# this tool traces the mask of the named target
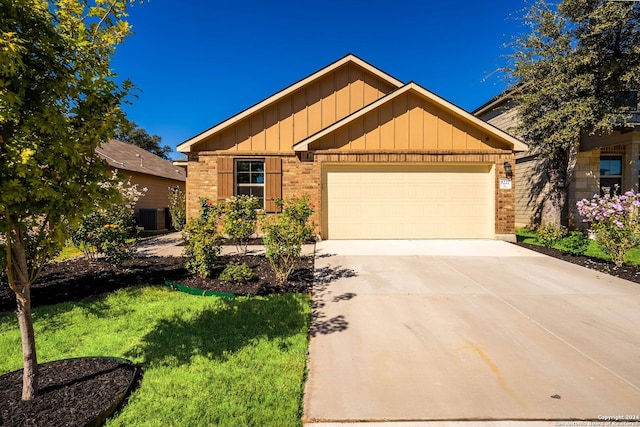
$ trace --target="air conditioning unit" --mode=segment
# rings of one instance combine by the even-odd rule
[[[145,230],[162,230],[167,229],[166,218],[166,208],[153,209],[155,208],[144,208],[139,210],[137,220],[138,226],[143,228]]]

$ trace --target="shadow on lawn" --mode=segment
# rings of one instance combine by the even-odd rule
[[[161,320],[150,333],[143,337],[140,344],[125,354],[127,358],[142,358],[144,365],[176,366],[189,364],[194,356],[201,356],[214,360],[224,360],[237,351],[259,339],[280,340],[285,343],[283,348],[289,347],[285,340],[307,329],[309,318],[308,310],[302,297],[290,294],[276,296],[278,297],[222,299],[216,309],[210,309],[197,314],[193,319],[174,318]]]

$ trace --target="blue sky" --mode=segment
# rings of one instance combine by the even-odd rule
[[[524,0],[450,1],[307,0],[261,1],[153,0],[134,6],[129,13],[134,32],[119,48],[113,62],[114,71],[122,78],[129,78],[138,88],[133,104],[125,107],[128,117],[150,133],[160,135],[163,143],[173,148],[182,142],[348,54],[352,53],[404,82],[413,81],[470,112],[506,88],[504,78],[494,71],[503,65],[509,50],[505,45],[521,30],[520,16],[526,4]]]

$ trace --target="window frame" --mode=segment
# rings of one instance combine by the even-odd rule
[[[601,154],[599,160],[599,173],[600,195],[605,195],[603,187],[609,187],[611,195],[613,192],[616,185],[603,185],[603,179],[612,180],[616,180],[619,186],[618,191],[621,191],[623,183],[624,167],[624,160],[622,155],[618,154]],[[607,159],[611,160],[614,159],[619,160],[620,166],[620,174],[602,174],[602,161]]]
[[[266,167],[266,162],[264,158],[234,158],[233,172],[234,182],[234,186],[233,193],[235,196],[240,195],[239,189],[242,187],[247,188],[262,188],[262,196],[257,198],[262,200],[261,207],[264,210],[266,203],[266,182],[267,178]],[[262,173],[262,183],[240,183],[238,179],[239,173],[241,173],[238,166],[240,162],[250,162],[255,163],[262,162],[262,171],[260,172],[256,171],[255,173]],[[251,176],[252,170],[249,170],[249,176]]]

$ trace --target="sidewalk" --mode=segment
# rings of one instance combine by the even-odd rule
[[[138,242],[138,254],[142,256],[172,256],[179,257],[183,254],[184,244],[182,232],[173,232],[167,234],[151,237]],[[251,245],[247,247],[247,255],[257,255],[266,253],[263,245]],[[221,251],[221,255],[235,254],[237,252],[235,245],[223,245]],[[315,246],[316,245],[311,244],[302,246],[302,256],[313,255]]]

